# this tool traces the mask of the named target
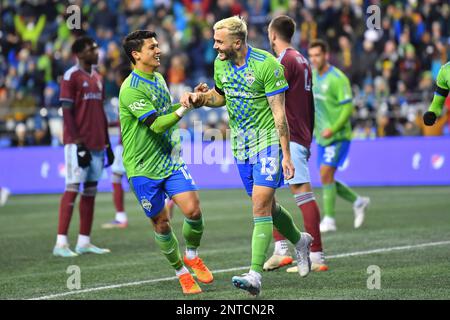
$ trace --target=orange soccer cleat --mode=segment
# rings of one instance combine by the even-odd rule
[[[198,280],[203,283],[209,283],[213,282],[213,276],[211,272],[206,266],[203,262],[201,258],[197,257],[193,259],[188,259],[185,255],[184,257],[184,261],[185,265],[192,269],[194,272]]]
[[[179,276],[178,277],[178,278],[184,294],[195,294],[202,293],[201,289],[193,277],[190,273],[185,273]]]

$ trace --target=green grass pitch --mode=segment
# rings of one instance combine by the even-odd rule
[[[88,255],[67,259],[53,257],[51,253],[55,241],[58,210],[60,195],[44,195],[12,196],[5,207],[0,208],[0,299],[54,298],[60,299],[252,299],[247,293],[232,287],[231,277],[245,271],[250,262],[250,247],[252,222],[250,202],[243,190],[200,191],[201,202],[206,225],[200,253],[206,263],[215,273],[215,283],[203,286],[203,294],[187,297],[183,296],[173,271],[155,246],[152,228],[131,193],[126,194],[126,206],[131,224],[127,230],[102,230],[99,225],[113,218],[114,211],[111,194],[98,194],[92,240],[94,244],[112,249],[112,253],[100,256]],[[338,232],[322,235],[330,271],[310,274],[307,278],[301,278],[296,274],[287,274],[285,269],[264,273],[261,299],[450,299],[450,187],[384,187],[380,188],[358,188],[357,192],[371,197],[372,203],[365,223],[360,230],[353,230],[353,217],[351,205],[341,200],[337,202]],[[292,214],[297,224],[301,225],[301,215],[287,189],[277,190],[277,198]],[[79,266],[81,271],[81,290],[70,291],[66,284],[69,276],[66,272],[69,265]],[[381,271],[381,289],[367,289],[368,276],[367,267],[377,265]],[[76,206],[69,236],[72,249],[75,245],[78,229],[78,206]],[[181,225],[183,217],[176,208],[173,226],[182,247]],[[315,192],[321,207],[320,188]]]

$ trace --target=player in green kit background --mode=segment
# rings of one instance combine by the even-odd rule
[[[261,288],[261,274],[267,250],[271,242],[273,225],[289,240],[295,245],[299,272],[301,276],[307,276],[311,267],[309,253],[312,237],[306,233],[300,233],[289,214],[274,198],[275,191],[283,182],[283,172],[287,180],[293,177],[294,171],[289,148],[289,132],[284,109],[284,93],[288,88],[282,65],[268,52],[251,47],[247,43],[247,25],[241,18],[235,16],[217,22],[214,26],[214,47],[218,52],[214,68],[215,88],[206,92],[188,93],[184,94],[181,100],[182,105],[219,107],[226,105],[230,120],[232,149],[239,172],[247,193],[252,198],[254,224],[252,240],[252,255],[250,271],[244,275],[233,277],[232,282],[238,288],[243,289],[254,295],[259,295]]]
[[[335,180],[335,173],[337,168],[344,163],[349,150],[352,133],[350,118],[353,111],[352,94],[349,80],[343,72],[328,63],[328,46],[323,40],[316,40],[310,43],[308,52],[310,60],[313,66],[313,92],[315,104],[315,123],[314,134],[318,148],[318,162],[323,190],[323,211],[325,216],[320,225],[321,232],[336,231],[335,210],[336,194],[352,203],[355,217],[353,226],[358,229],[363,223],[366,209],[370,202],[369,198],[360,196],[342,182]]]
[[[435,122],[437,117],[441,115],[444,103],[449,93],[450,85],[450,62],[448,62],[444,65],[443,65],[439,71],[436,81],[436,85],[437,85],[433,100],[427,112],[423,115],[424,124],[428,126],[432,126]]]
[[[197,255],[197,251],[203,232],[203,220],[196,186],[180,156],[180,138],[175,131],[177,123],[189,109],[179,104],[171,105],[171,97],[164,79],[156,70],[159,66],[161,53],[155,33],[150,31],[135,31],[127,36],[123,43],[124,50],[135,68],[121,86],[119,97],[119,109],[123,146],[123,162],[133,190],[146,215],[151,219],[155,232],[155,240],[160,249],[176,272],[184,293],[189,294],[201,293],[201,289],[185,266],[189,266],[195,273],[199,282],[208,283],[213,281],[212,274]],[[185,216],[182,233],[186,243],[186,254],[182,260],[177,239],[171,228],[168,213],[164,205],[166,194],[173,199]]]

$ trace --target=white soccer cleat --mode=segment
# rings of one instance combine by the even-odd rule
[[[330,217],[324,217],[321,223],[320,224],[320,232],[323,233],[329,232],[333,232],[337,230],[335,219]]]
[[[312,265],[311,269],[316,272],[327,271],[328,271],[328,267],[326,264],[323,252],[319,251],[317,252],[312,252],[310,253],[310,257]]]
[[[353,207],[354,213],[354,227],[355,229],[359,228],[363,224],[365,217],[365,211],[369,205],[370,203],[370,198],[366,197],[360,197],[355,203]]]
[[[301,233],[301,238],[295,246],[295,252],[296,254],[298,271],[301,277],[306,277],[309,273],[311,271],[310,248],[313,241],[313,237],[307,233]]]
[[[280,255],[274,254],[264,263],[263,270],[266,271],[272,271],[287,265],[289,265],[293,262],[293,258],[291,256],[287,255]]]
[[[318,272],[328,271],[329,269],[327,265],[326,264],[324,257],[323,252],[310,252],[311,266],[311,271]],[[291,273],[299,273],[298,268],[299,267],[295,266],[287,269],[286,272]]]
[[[250,271],[249,273],[244,273],[243,275],[239,276],[235,276],[232,278],[232,282],[234,286],[240,289],[248,291],[251,295],[256,296],[260,295],[261,289],[261,276],[258,276],[258,274],[254,272]]]
[[[4,206],[6,203],[8,199],[10,194],[11,194],[10,190],[7,188],[1,188],[0,191],[0,206]]]

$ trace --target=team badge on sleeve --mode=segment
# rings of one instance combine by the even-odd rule
[[[274,76],[277,78],[279,78],[281,75],[281,70],[280,69],[276,69],[274,72]]]

